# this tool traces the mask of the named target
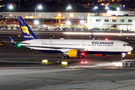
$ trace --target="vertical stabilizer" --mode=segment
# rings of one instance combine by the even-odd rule
[[[28,25],[21,16],[16,17],[18,18],[18,20],[21,30],[24,40],[27,40],[38,39],[38,38],[33,32]]]
[[[91,33],[92,39],[95,40],[95,35],[94,37],[93,33]]]

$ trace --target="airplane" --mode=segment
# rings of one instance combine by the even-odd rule
[[[133,49],[129,44],[129,43],[123,41],[117,40],[94,40],[96,39],[91,40],[69,39],[63,39],[65,38],[57,39],[41,39],[36,36],[33,32],[28,25],[21,16],[17,16],[21,30],[23,37],[24,41],[21,41],[20,44],[22,46],[24,46],[28,48],[40,51],[47,52],[52,52],[63,53],[62,58],[65,59],[72,57],[84,58],[85,56],[85,54],[94,54],[98,55],[99,54],[103,56],[107,54],[121,54],[122,56],[121,60],[122,59],[124,59],[124,58],[129,51],[130,53]],[[8,38],[9,38],[13,45],[17,45],[13,39],[9,36]]]

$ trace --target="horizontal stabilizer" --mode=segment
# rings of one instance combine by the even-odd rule
[[[9,39],[12,44],[16,46],[16,42],[9,36],[8,37]]]

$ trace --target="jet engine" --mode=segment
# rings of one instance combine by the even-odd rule
[[[85,54],[85,53],[79,50],[70,50],[66,53],[63,53],[65,54],[61,57],[63,58],[76,57],[80,58],[84,58]]]

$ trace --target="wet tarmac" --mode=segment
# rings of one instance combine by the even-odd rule
[[[0,45],[0,90],[134,90],[135,80],[135,67],[116,67],[114,63],[120,61],[121,56],[119,55],[107,55],[103,57],[100,56],[88,55],[87,54],[85,58],[77,58],[63,59],[61,58],[62,54],[52,53],[45,53],[38,51],[32,50],[24,47],[18,48],[12,45],[8,42],[6,42],[5,45]],[[132,55],[128,55],[126,56],[126,60],[135,60],[134,50]],[[12,36],[19,41],[23,40],[20,36],[19,39],[17,34],[13,34]],[[81,66],[80,61],[85,60],[89,61],[87,65],[82,65]],[[1,34],[4,36],[0,36],[0,40],[4,40],[6,41],[8,40],[5,35]],[[68,65],[61,65],[61,61],[68,61]],[[50,62],[46,64],[41,61],[45,59],[46,59]],[[130,44],[134,46],[134,42],[133,40],[129,40]]]

